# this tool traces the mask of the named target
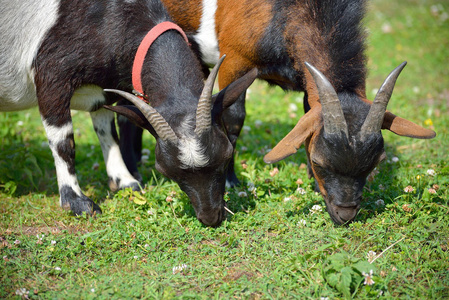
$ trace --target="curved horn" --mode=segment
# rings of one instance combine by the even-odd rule
[[[140,110],[151,125],[157,134],[161,139],[165,141],[169,141],[173,143],[177,143],[178,139],[174,131],[162,116],[154,108],[149,105],[145,103],[139,98],[134,95],[120,90],[110,89],[103,90],[107,92],[112,92],[117,94],[130,101]]]
[[[368,114],[362,126],[360,136],[364,137],[372,133],[378,132],[381,130],[387,106],[391,96],[397,79],[399,75],[407,63],[408,62],[403,62],[391,72],[382,85],[377,93],[375,98],[372,104]]]
[[[211,118],[212,100],[213,102],[212,95],[214,83],[218,73],[218,71],[226,55],[223,55],[218,62],[214,67],[208,77],[206,81],[198,103],[196,115],[196,123],[195,134],[200,135],[211,127]]]
[[[344,116],[340,101],[335,90],[332,85],[324,75],[320,72],[313,66],[307,62],[304,62],[307,68],[313,77],[318,90],[320,101],[322,108],[322,114],[324,126],[324,131],[328,134],[340,134],[342,131],[348,138],[348,130],[346,122]]]

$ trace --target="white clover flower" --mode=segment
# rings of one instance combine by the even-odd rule
[[[322,211],[322,207],[319,205],[313,205],[313,206],[310,210],[310,211],[312,214],[317,213]]]
[[[174,273],[172,274],[177,274],[182,272],[183,270],[187,270],[188,268],[189,267],[185,264],[181,264],[181,265],[173,267],[172,272]]]
[[[143,150],[142,148],[141,154],[144,155],[150,155],[151,151],[149,149],[145,148]]]
[[[19,288],[21,289],[17,289],[15,293],[17,294],[15,295],[27,297],[29,293],[29,291],[24,288]]]
[[[243,191],[242,191],[238,193],[238,196],[241,197],[247,197],[247,193]]]
[[[369,263],[373,263],[372,262],[376,256],[376,252],[375,252],[371,250],[367,253],[367,259]]]
[[[397,163],[399,160],[399,158],[395,156],[394,157],[393,156],[391,160],[393,163]]]
[[[302,219],[298,221],[298,226],[305,226],[306,224],[306,220]]]
[[[296,192],[302,195],[306,194],[306,193],[305,189],[304,189],[300,187],[299,186],[296,190]]]
[[[15,240],[14,243],[15,244],[17,245],[21,243],[19,240]]]
[[[55,245],[56,243],[55,239],[54,241],[53,239],[51,242],[52,245]]]
[[[60,271],[62,269],[59,267],[55,267],[55,271],[56,270]]]
[[[95,162],[92,166],[92,170],[98,170],[99,166],[100,166],[98,162]]]
[[[409,185],[410,186],[405,187],[404,190],[406,193],[410,193],[414,191],[414,188],[413,187]]]
[[[251,127],[249,126],[245,126],[247,125],[243,126],[242,130],[243,130],[244,133],[249,133],[247,132],[251,131]]]
[[[149,161],[149,155],[142,155],[141,158],[141,162],[144,163],[148,163]]]
[[[290,103],[289,106],[289,111],[293,111],[294,112],[298,110],[298,108],[296,104],[294,103]]]
[[[134,259],[138,259],[138,258],[137,254],[135,257],[134,255]]]
[[[92,287],[91,292],[94,293],[95,291],[94,287],[93,289]]]
[[[247,189],[249,192],[253,192],[256,188],[255,189],[255,184],[252,182],[248,182],[247,187]]]
[[[148,248],[149,246],[149,244],[145,244],[144,247],[144,248]]]
[[[289,197],[285,197],[283,201],[286,202],[291,201],[291,198]]]
[[[18,121],[17,124],[17,126],[23,126],[24,122],[22,121]]]
[[[256,120],[254,123],[255,127],[258,128],[264,123],[260,120]]]
[[[370,285],[370,286],[374,284],[375,283],[373,279],[372,278],[373,274],[373,270],[370,270],[369,274],[368,274],[364,272],[362,272],[362,274],[365,278],[364,285]]]
[[[384,200],[380,199],[379,199],[374,203],[378,206],[385,206],[385,204]]]
[[[435,170],[433,169],[428,169],[426,172],[427,174],[431,176],[435,176],[436,174]]]
[[[249,149],[247,147],[243,146],[240,148],[242,152],[245,152]]]

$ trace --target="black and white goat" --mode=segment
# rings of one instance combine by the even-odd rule
[[[84,213],[101,213],[99,206],[81,192],[75,172],[75,146],[70,109],[89,111],[102,149],[111,189],[139,188],[138,182],[129,172],[124,164],[119,150],[114,122],[114,110],[132,119],[135,123],[148,130],[156,137],[156,168],[163,174],[177,182],[190,198],[199,220],[207,225],[215,226],[221,223],[225,215],[223,195],[225,178],[225,170],[232,156],[233,148],[226,135],[221,119],[221,114],[256,77],[256,71],[252,71],[213,97],[212,89],[218,67],[204,83],[200,64],[181,34],[173,30],[167,31],[157,38],[145,57],[141,80],[145,94],[149,97],[152,107],[146,104],[142,105],[142,112],[132,107],[102,107],[118,100],[118,93],[132,100],[141,101],[126,92],[105,93],[102,89],[132,90],[131,71],[136,50],[147,32],[156,25],[170,19],[162,4],[155,0],[73,0],[69,1],[53,0],[2,1],[0,11],[0,111],[13,111],[38,106],[55,162],[60,196],[60,203],[63,208],[70,209],[77,215]]]

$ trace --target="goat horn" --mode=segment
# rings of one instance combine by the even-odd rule
[[[196,125],[195,132],[198,136],[209,129],[211,126],[212,119],[211,121],[212,97],[214,83],[218,73],[218,71],[226,55],[223,55],[219,60],[212,70],[208,77],[206,81],[198,103],[196,115]]]
[[[362,126],[360,136],[364,137],[372,133],[379,132],[381,129],[385,114],[388,103],[390,99],[397,79],[399,75],[407,63],[408,62],[404,62],[394,69],[385,80],[377,93],[375,98],[372,104],[368,114]]]
[[[103,90],[107,92],[112,92],[117,94],[128,100],[134,104],[142,113],[151,125],[157,134],[161,139],[165,141],[169,141],[173,143],[177,143],[178,139],[174,131],[167,122],[156,109],[145,103],[141,99],[134,95],[120,90],[110,89]]]
[[[344,116],[340,101],[335,90],[332,85],[324,75],[320,72],[313,66],[307,62],[304,62],[307,68],[313,77],[318,90],[320,101],[322,108],[322,114],[324,126],[325,133],[330,134],[340,134],[342,131],[348,138],[348,130],[346,122]]]

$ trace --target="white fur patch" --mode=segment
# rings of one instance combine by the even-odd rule
[[[215,28],[215,14],[217,7],[217,0],[202,0],[202,13],[200,25],[198,32],[194,37],[195,40],[199,45],[203,61],[208,64],[214,65],[218,62],[219,56],[219,50],[217,38]]]
[[[203,167],[207,165],[209,161],[209,157],[205,153],[205,149],[197,138],[193,137],[184,137],[180,139],[179,146],[179,154],[178,158],[182,164],[182,168],[186,169],[191,168],[198,168]]]
[[[111,135],[111,123],[114,119],[114,113],[105,109],[100,109],[97,111],[90,113],[93,124],[97,131],[97,135],[99,139],[103,154],[108,176],[114,180],[120,180],[120,184],[119,189],[138,182],[129,172],[123,160],[119,147]]]
[[[85,111],[92,111],[92,110],[105,102],[105,98],[104,94],[103,89],[98,86],[94,85],[83,85],[75,91],[72,97],[71,102],[71,109]]]
[[[52,151],[55,163],[57,178],[59,189],[64,186],[70,186],[77,195],[81,197],[82,193],[78,183],[76,175],[69,173],[69,167],[66,161],[59,156],[57,148],[58,144],[66,140],[67,136],[73,134],[73,128],[71,123],[67,123],[67,124],[61,127],[52,126],[47,124],[48,123],[43,119],[43,123],[49,142],[50,148]]]
[[[34,82],[34,71],[32,68],[32,63],[45,36],[48,31],[56,22],[60,0],[35,0],[33,1],[1,1],[0,8],[0,14],[1,18],[0,29],[0,111],[13,111],[26,109],[37,105],[36,93]]]

